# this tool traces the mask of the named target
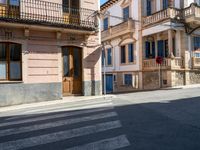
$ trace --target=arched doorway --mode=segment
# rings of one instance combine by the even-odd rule
[[[82,93],[82,49],[77,47],[69,46],[64,46],[66,47],[62,47],[63,68],[63,96],[72,95],[81,95]]]

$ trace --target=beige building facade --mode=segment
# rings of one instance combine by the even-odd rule
[[[112,43],[118,38],[118,44],[123,40],[123,36],[126,35],[125,31],[129,31],[127,34],[133,38],[134,45],[137,45],[134,50],[135,58],[136,62],[135,65],[125,64],[126,68],[120,72],[122,78],[117,78],[113,77],[113,88],[112,92],[118,92],[140,90],[147,90],[192,84],[200,84],[200,70],[199,66],[200,54],[199,47],[200,49],[200,32],[199,28],[200,24],[199,19],[199,15],[200,5],[199,1],[193,0],[184,0],[186,1],[178,0],[143,0],[139,1],[135,0],[110,0],[101,6],[101,12],[104,14],[102,18],[102,43],[111,43],[115,52],[118,56],[113,58],[113,61],[121,61],[124,47],[119,44],[118,51]],[[109,69],[109,65],[105,67],[106,74],[115,74],[116,68],[122,66],[118,62],[117,67]],[[123,87],[127,87],[124,91],[114,85],[119,83]],[[162,64],[160,65],[156,62],[156,58],[162,58]],[[130,19],[134,25],[130,27],[130,23],[125,27],[126,22],[130,22]],[[128,72],[132,72],[128,78],[123,75]],[[136,81],[134,75],[136,71],[138,74],[138,81]],[[137,88],[133,90],[135,83],[138,83]],[[127,60],[131,57],[128,53]],[[127,80],[128,85],[124,84]],[[105,60],[108,59],[105,54]],[[109,32],[111,36],[107,36]],[[130,51],[128,47],[126,51]],[[109,48],[105,48],[106,51]],[[108,76],[108,82],[110,80]]]
[[[101,58],[99,24],[99,20],[96,14],[100,5],[98,1],[90,0],[85,1],[81,0],[47,0],[43,1],[37,0],[21,0],[14,1],[11,0],[7,1],[1,1],[0,8],[0,92],[0,106],[4,106],[49,100],[62,99],[63,96],[74,95],[101,95]]]

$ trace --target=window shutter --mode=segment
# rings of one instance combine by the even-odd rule
[[[152,57],[155,58],[155,42],[152,42]]]
[[[158,56],[163,57],[164,55],[163,56],[164,46],[164,42],[165,41],[161,40],[159,41],[158,42]]]
[[[147,0],[147,16],[151,15],[151,0]]]
[[[146,48],[145,53],[146,58],[149,58],[150,50],[150,42],[146,41],[145,46],[146,44]]]

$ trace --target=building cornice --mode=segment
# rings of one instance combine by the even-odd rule
[[[103,11],[117,2],[121,0],[109,0],[102,5],[101,6],[100,10]]]

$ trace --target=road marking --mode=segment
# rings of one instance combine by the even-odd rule
[[[102,113],[94,115],[87,116],[79,118],[74,118],[65,120],[61,120],[59,121],[46,123],[37,125],[38,124],[29,126],[17,128],[13,128],[5,130],[0,130],[0,137],[16,134],[28,132],[35,131],[43,129],[51,128],[56,127],[77,123],[89,121],[101,119],[112,117],[118,116],[116,112],[109,112],[105,113]]]
[[[12,121],[0,123],[0,127],[8,126],[13,125],[21,124],[23,123],[27,123],[39,121],[51,119],[66,117],[67,117],[83,114],[92,113],[96,112],[110,110],[114,108],[112,107],[106,107],[108,108],[93,109],[89,110],[85,110],[70,112],[66,113],[68,112],[65,112],[61,114],[57,114],[49,116],[44,116],[33,118],[21,120]],[[20,120],[20,117],[19,118]]]
[[[126,147],[130,145],[129,141],[128,140],[125,135],[120,135],[122,136],[118,136],[113,138],[105,139],[95,142],[80,146],[78,146],[67,149],[65,150],[113,150]]]
[[[55,107],[50,107],[48,108],[44,107],[39,109],[39,108],[34,109],[30,110],[30,109],[26,111],[23,112],[25,113],[29,113],[34,112],[47,110],[52,111],[50,110],[59,109],[57,110],[62,109],[67,109],[65,110],[72,108],[77,107],[75,108],[79,107],[77,108],[81,107],[79,108],[86,106],[90,106],[91,104],[91,106],[100,104],[104,104],[108,103],[109,104],[113,101],[111,100],[105,100],[103,101],[93,101],[86,103],[82,103],[82,104],[80,103],[76,104],[78,103],[67,105],[63,105]],[[64,107],[66,108],[63,108]]]
[[[0,149],[3,150],[16,150],[31,147],[50,143],[68,139],[81,136],[88,135],[105,131],[122,127],[120,121],[113,121],[109,122],[101,123],[89,126],[79,128],[63,131],[47,134],[33,137],[22,139],[17,140],[13,141],[9,141],[4,143],[0,143]]]
[[[113,103],[104,103],[102,104],[96,104],[90,105],[79,107],[66,108],[62,108],[49,110],[45,110],[35,111],[34,114],[49,113],[57,112],[68,111],[74,111],[87,109],[91,109],[105,107],[112,107]],[[31,114],[34,112],[29,112],[27,113],[28,112],[24,113],[24,115]]]

